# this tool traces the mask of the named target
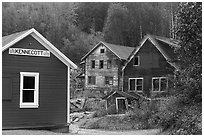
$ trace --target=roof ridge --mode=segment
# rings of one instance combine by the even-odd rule
[[[117,44],[114,44],[101,41],[101,42],[105,44],[109,44],[115,46],[126,47],[130,48],[134,48],[135,47],[121,45]]]

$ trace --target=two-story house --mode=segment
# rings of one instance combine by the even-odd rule
[[[179,70],[178,62],[175,54],[174,51],[175,48],[179,48],[178,43],[179,42],[175,40],[162,37],[150,35],[146,35],[141,41],[140,43],[129,56],[122,69],[123,75],[123,91],[126,92],[134,92],[141,93],[144,95],[148,97],[155,95],[155,93],[160,93],[168,91],[168,76],[173,74],[175,70]]]
[[[133,51],[134,49],[133,47],[129,47],[111,44],[104,42],[101,41],[92,49],[81,59],[84,66],[85,87],[85,89],[96,90],[108,93],[114,90],[122,90],[122,69],[123,65]]]
[[[160,96],[166,94],[170,88],[169,81],[169,76],[174,74],[174,71],[180,70],[178,64],[174,50],[175,48],[179,48],[178,41],[171,39],[163,37],[156,36],[150,35],[146,35],[141,41],[138,46],[136,46],[133,52],[129,56],[122,67],[122,75],[121,79],[122,83],[122,92],[118,91],[112,92],[103,97],[106,101],[106,108],[114,108],[117,113],[121,112],[123,108],[124,109],[128,109],[129,99],[134,99],[138,100],[141,97],[148,99]]]

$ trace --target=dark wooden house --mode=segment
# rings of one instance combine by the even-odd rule
[[[109,92],[115,90],[121,90],[122,88],[122,83],[121,79],[122,75],[122,71],[123,63],[128,60],[127,59],[134,49],[133,47],[129,47],[116,45],[104,42],[100,42],[92,49],[81,59],[84,66],[85,87],[85,89],[92,90],[96,90],[104,92]]]
[[[70,67],[75,69],[78,67],[62,53],[53,45],[38,32],[34,29],[30,29],[25,31],[12,34],[8,36],[4,36],[2,39],[2,108],[2,125],[3,129],[12,128],[20,128],[52,126],[62,125],[66,125],[69,121],[69,117],[70,75]]]
[[[169,87],[169,76],[174,74],[174,71],[178,71],[179,69],[176,53],[175,55],[174,50],[175,48],[179,48],[178,43],[178,41],[171,39],[163,37],[156,36],[150,35],[146,35],[141,41],[140,43],[129,56],[122,69],[123,73],[123,91],[126,92],[135,92],[143,95],[147,97],[152,97],[163,93],[167,93],[168,89],[172,87]]]
[[[102,99],[106,99],[107,103],[107,109],[114,106],[117,113],[121,112],[121,108],[118,104],[123,102],[123,107],[128,108],[126,104],[131,103],[128,102],[129,96],[134,95],[134,99],[138,101],[138,99],[143,98],[147,100],[151,100],[151,98],[161,97],[167,95],[168,95],[168,90],[171,88],[169,84],[169,76],[173,76],[174,72],[179,70],[178,62],[174,50],[175,48],[179,48],[178,43],[176,40],[163,37],[156,36],[150,35],[146,35],[141,41],[129,55],[127,59],[124,63],[121,69],[122,76],[120,77],[122,82],[122,92],[111,92]]]

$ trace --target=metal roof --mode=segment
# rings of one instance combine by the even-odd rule
[[[111,92],[102,98],[103,99],[107,99],[113,95],[117,93],[123,96],[124,97],[128,98],[139,99],[140,97],[141,96],[133,92],[126,92],[118,91],[114,91],[112,92]]]
[[[176,40],[168,38],[152,35],[147,34],[144,38],[140,41],[139,46],[136,47],[133,52],[129,55],[128,59],[125,64],[123,68],[121,69],[125,69],[125,68],[127,65],[132,59],[139,51],[147,40],[149,40],[159,51],[170,65],[171,65],[178,70],[179,70],[179,66],[177,62],[176,61],[176,57],[174,51],[173,53],[174,48],[180,48],[179,43],[178,45],[179,41],[177,40]],[[167,50],[165,46],[168,46],[172,48],[172,50]],[[162,42],[166,43],[166,45],[159,43]]]
[[[133,47],[124,46],[112,44],[100,41],[97,45],[88,52],[81,60],[83,60],[89,55],[99,46],[101,45],[99,44],[102,44],[115,54],[118,58],[125,60],[127,60],[127,59],[131,53],[132,53],[135,48]]]
[[[6,36],[3,36],[2,39],[2,47],[3,47],[12,41],[24,34],[30,30],[25,30],[25,31],[14,33],[10,35]]]

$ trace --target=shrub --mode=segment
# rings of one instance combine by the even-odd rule
[[[179,96],[177,97],[172,97],[165,101],[163,105],[160,109],[160,111],[156,114],[155,114],[153,118],[156,122],[155,124],[159,125],[163,130],[164,131],[168,130],[169,134],[182,134],[186,135],[193,134],[201,134],[202,129],[201,124],[201,115],[202,109],[201,111],[201,106],[197,105],[193,105],[186,102],[189,102],[184,98],[182,99],[183,96]]]

